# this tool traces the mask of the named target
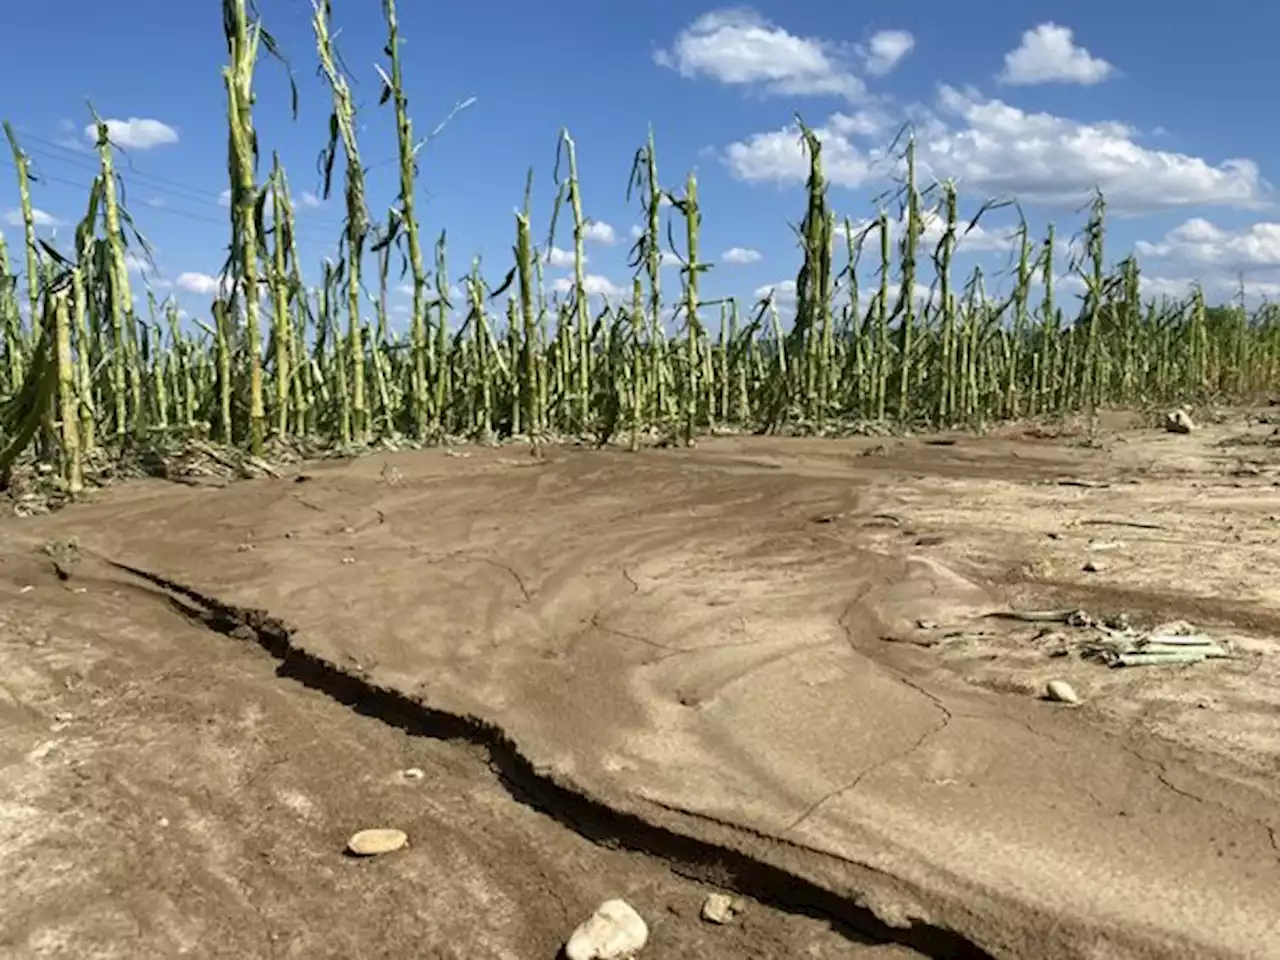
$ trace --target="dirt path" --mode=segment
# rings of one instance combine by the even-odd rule
[[[1266,431],[1231,425],[1177,438],[1142,431],[852,442],[740,439],[638,455],[556,449],[542,462],[508,451],[436,451],[313,466],[297,477],[203,490],[139,483],[43,520],[11,526],[5,580],[23,625],[85,607],[69,638],[91,630],[103,661],[151,649],[153,671],[191,667],[203,701],[276,704],[280,721],[209,708],[252,745],[298,725],[286,713],[313,709],[335,725],[331,743],[252,750],[223,740],[197,769],[234,768],[216,783],[248,783],[251,810],[231,791],[217,844],[183,845],[202,872],[251,861],[246,842],[298,866],[273,917],[342,916],[369,955],[401,956],[388,920],[406,910],[465,951],[492,935],[493,956],[547,956],[595,901],[627,895],[655,925],[649,956],[828,956],[911,949],[932,957],[1280,957],[1280,732],[1280,648],[1270,633],[1277,499]],[[1229,645],[1233,657],[1188,668],[1106,669],[1076,655],[1084,632],[987,619],[992,610],[1070,604],[1105,613],[1188,618]],[[416,838],[409,854],[370,865],[333,858],[347,832],[389,816]],[[761,900],[740,927],[706,928],[695,917],[704,890],[675,873]],[[76,535],[87,550],[64,584],[38,556],[42,544]],[[1046,679],[1069,678],[1087,700],[1075,710],[1039,700]],[[248,698],[221,671],[240,662],[262,672],[263,692]],[[254,656],[214,632],[256,640],[284,660],[277,678]],[[144,721],[137,712],[108,727],[124,743]],[[115,711],[134,701],[103,685],[102,710]],[[181,762],[159,743],[147,761],[172,769]],[[476,822],[479,795],[501,816]],[[828,931],[780,910],[827,917]],[[427,772],[413,785],[396,778],[409,765]],[[46,666],[13,671],[38,686]],[[165,636],[192,638],[159,655]],[[334,700],[382,721],[347,716]],[[171,738],[191,725],[175,713]],[[441,851],[416,839],[449,837]]]
[[[513,797],[484,750],[463,741],[414,736],[277,672],[278,664],[254,645],[213,634],[120,581],[108,587],[83,568],[70,585],[58,584],[43,565],[8,554],[0,565],[0,953],[12,957],[169,958],[553,957],[567,933],[606,897],[623,896],[646,916],[653,935],[644,955],[664,958],[917,957],[899,946],[877,946],[847,929],[752,902],[734,924],[712,927],[697,916],[711,885],[682,878],[657,858],[598,845]],[[411,847],[384,859],[360,862],[342,855],[347,835],[368,825],[394,825],[410,833]],[[43,599],[37,607],[22,601],[37,590]]]

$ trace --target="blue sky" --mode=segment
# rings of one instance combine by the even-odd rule
[[[506,274],[526,168],[535,167],[535,236],[545,239],[557,133],[566,126],[577,142],[586,214],[598,224],[587,254],[593,290],[630,287],[626,253],[640,210],[624,196],[632,156],[654,124],[663,185],[677,190],[696,168],[704,213],[703,258],[716,264],[704,284],[708,296],[743,296],[794,277],[798,257],[789,225],[803,214],[804,161],[790,119],[797,112],[824,137],[833,209],[856,219],[871,217],[888,168],[880,156],[904,120],[915,121],[925,174],[958,178],[967,213],[990,196],[1017,195],[1038,232],[1050,218],[1069,236],[1094,183],[1102,187],[1117,214],[1108,237],[1113,258],[1140,251],[1151,292],[1181,293],[1198,277],[1214,300],[1229,297],[1241,270],[1253,296],[1280,294],[1280,221],[1270,183],[1280,163],[1269,85],[1280,7],[1223,0],[1211,7],[1149,0],[894,5],[873,0],[846,7],[806,0],[731,7],[659,0],[633,5],[567,0],[550,9],[512,2],[440,4],[399,0],[407,86],[418,136],[435,127],[460,100],[475,98],[422,153],[419,207],[428,236],[448,228],[451,275],[461,277],[478,254],[492,283]],[[159,296],[173,295],[193,314],[207,313],[209,276],[219,271],[227,244],[225,95],[220,74],[226,55],[217,0],[61,0],[6,9],[7,52],[0,62],[4,109],[42,178],[34,193],[45,227],[67,245],[96,163],[85,133],[87,98],[112,125],[131,211],[156,251],[151,283]],[[328,202],[317,202],[315,161],[324,141],[331,101],[317,66],[308,0],[260,0],[264,22],[290,59],[303,95],[300,116],[290,120],[283,69],[267,59],[258,68],[256,121],[266,160],[278,149],[298,202],[300,251],[310,278],[339,235],[341,183]],[[372,214],[380,220],[396,194],[393,114],[377,102],[385,36],[379,0],[334,0],[338,50],[353,73]],[[962,244],[964,270],[980,261],[991,274],[1008,265],[1007,211]],[[19,238],[13,170],[6,146],[0,157],[0,227],[12,245]],[[50,70],[49,39],[57,37],[58,67]],[[569,270],[549,266],[549,279],[566,278]],[[571,246],[566,219],[557,240]]]

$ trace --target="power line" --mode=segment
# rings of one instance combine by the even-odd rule
[[[221,227],[226,226],[228,221],[158,204],[142,201],[148,209],[162,214]],[[332,244],[336,237],[300,230],[295,223],[294,230],[294,237],[301,242],[320,244]],[[38,181],[54,183],[80,189],[87,188],[84,183],[45,173],[39,173],[34,176]],[[16,167],[11,161],[0,157],[0,165],[16,171]],[[178,196],[177,199],[187,199]]]
[[[138,168],[129,159],[128,166],[115,168],[122,177],[141,181],[144,186],[159,184],[164,188],[152,187],[153,192],[209,206],[222,207],[226,206],[219,196],[201,188]],[[29,148],[29,152],[76,167],[87,173],[98,174],[98,164],[78,150],[20,129],[24,141],[30,141],[41,146]],[[311,217],[311,221],[316,224],[326,224],[335,228],[341,228],[341,222],[330,217]],[[49,175],[40,174],[43,178],[53,180]]]

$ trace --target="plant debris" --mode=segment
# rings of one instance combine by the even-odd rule
[[[1050,656],[1062,656],[1073,652],[1082,659],[1113,667],[1126,667],[1150,665],[1179,665],[1199,663],[1206,660],[1230,658],[1232,654],[1229,646],[1196,629],[1184,621],[1167,622],[1146,630],[1134,628],[1125,616],[1099,620],[1081,609],[1053,611],[996,611],[986,616],[1032,623],[1057,623],[1080,632],[1076,635],[1046,629],[1038,639],[1053,639],[1060,642],[1050,651]]]

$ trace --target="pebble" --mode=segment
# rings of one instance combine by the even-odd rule
[[[1079,696],[1069,684],[1061,680],[1051,680],[1046,686],[1046,695],[1048,699],[1065,704],[1078,705],[1082,702]]]
[[[348,841],[347,848],[353,854],[360,856],[372,856],[394,852],[404,847],[408,841],[408,836],[404,831],[388,828],[365,829],[355,833]]]
[[[648,938],[648,927],[638,913],[625,900],[613,899],[603,902],[590,917],[576,928],[566,943],[564,953],[566,960],[622,960],[633,956],[646,945]]]
[[[734,920],[742,910],[744,905],[742,901],[731,897],[723,893],[712,893],[707,898],[702,907],[701,914],[702,919],[709,922],[719,924],[726,924]]]
[[[1083,564],[1081,569],[1085,572],[1092,573],[1100,572],[1102,568],[1101,564],[1097,560],[1090,559]]]
[[[402,771],[402,778],[408,781],[419,781],[425,778],[425,772],[419,768],[411,767]]]

